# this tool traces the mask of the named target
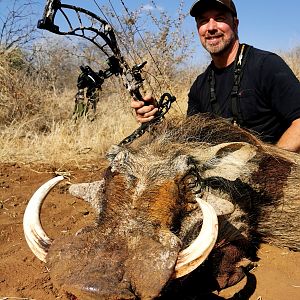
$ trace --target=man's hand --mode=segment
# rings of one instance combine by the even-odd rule
[[[158,110],[156,100],[151,96],[145,96],[143,100],[145,101],[140,101],[132,100],[131,103],[131,107],[135,109],[136,113],[136,118],[138,122],[143,123],[147,122],[153,119]]]

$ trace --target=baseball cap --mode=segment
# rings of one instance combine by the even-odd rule
[[[192,17],[196,17],[201,11],[202,10],[208,7],[218,6],[222,6],[229,10],[236,18],[237,14],[236,8],[232,0],[197,0],[199,1],[195,1],[190,10],[190,14]]]

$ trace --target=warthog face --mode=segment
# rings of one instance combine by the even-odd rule
[[[63,290],[73,299],[153,299],[165,292],[167,285],[181,277],[187,278],[207,258],[213,262],[209,271],[215,279],[217,289],[237,283],[243,276],[241,266],[253,245],[262,238],[271,239],[279,244],[299,250],[299,229],[295,237],[291,237],[290,230],[297,230],[299,219],[299,195],[290,190],[291,185],[300,185],[299,170],[300,159],[297,154],[288,153],[271,146],[262,145],[257,139],[242,130],[222,121],[199,117],[194,117],[165,128],[137,144],[130,147],[113,146],[107,155],[110,164],[101,181],[70,186],[70,193],[89,202],[98,213],[96,224],[83,229],[74,236],[52,241],[46,236],[40,225],[38,218],[29,218],[33,210],[37,216],[45,194],[62,178],[53,179],[29,204],[24,217],[25,236],[36,255],[47,263],[51,271],[51,279],[58,288]]]

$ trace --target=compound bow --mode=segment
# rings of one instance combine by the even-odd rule
[[[91,71],[87,73],[87,79],[101,87],[105,79],[111,77],[112,75],[121,76],[123,84],[134,100],[144,100],[140,91],[144,80],[141,74],[142,69],[147,62],[144,62],[130,67],[121,54],[113,28],[108,22],[92,12],[83,8],[63,3],[59,0],[47,0],[42,19],[38,21],[37,27],[59,35],[69,35],[83,38],[91,42],[107,56],[107,68],[98,72],[94,72],[90,67],[84,67]],[[177,99],[169,93],[164,93],[158,102],[158,112],[153,120],[143,124],[129,136],[119,143],[120,145],[129,144],[136,138],[140,136],[152,125],[159,123],[170,108],[172,103]],[[55,22],[58,11],[67,23],[67,29],[61,29]],[[74,12],[78,20],[78,25],[74,27],[71,22],[69,13]],[[84,22],[90,22],[86,26]]]

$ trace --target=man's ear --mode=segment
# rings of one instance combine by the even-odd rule
[[[239,19],[237,17],[233,17],[233,21],[234,31],[236,34],[237,36],[238,34]]]
[[[247,167],[247,163],[256,155],[257,151],[256,147],[247,143],[238,142],[236,143],[224,143],[211,147],[206,150],[203,149],[198,151],[198,154],[194,154],[199,163],[199,167],[202,178],[217,177],[221,177],[228,180],[233,181],[235,180],[243,174],[247,174],[251,171]]]

